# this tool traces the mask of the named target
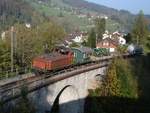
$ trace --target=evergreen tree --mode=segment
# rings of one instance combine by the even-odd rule
[[[125,38],[127,43],[131,43],[132,41],[132,37],[131,33],[129,33],[123,37]]]
[[[133,27],[132,33],[133,37],[133,41],[134,41],[138,44],[144,44],[146,40],[148,31],[148,26],[146,20],[145,20],[143,11],[140,11],[135,21],[135,23]]]
[[[118,78],[117,79],[117,74],[116,69],[115,62],[114,60],[107,70],[106,74],[107,72],[106,78],[105,78],[101,88],[102,92],[101,90],[101,96],[120,96],[120,82]]]
[[[96,34],[94,30],[95,29],[92,29],[88,38],[88,46],[92,48],[95,48],[96,46]]]
[[[135,77],[133,72],[133,68],[128,60],[123,60],[125,59],[121,58],[117,60],[115,60],[115,62],[117,75],[118,79],[120,82],[120,87],[121,85],[120,89],[121,95],[123,97],[133,98],[137,98],[138,96],[138,92],[137,81]]]
[[[6,74],[6,71],[10,69],[10,61],[11,63],[10,56],[10,48],[5,41],[1,40],[0,41],[0,78]]]
[[[150,32],[149,35],[147,38],[146,46],[150,52]]]
[[[58,16],[59,17],[64,17],[63,12],[61,11]]]
[[[97,36],[97,40],[98,42],[102,39],[102,35],[105,33],[106,27],[106,20],[103,18],[98,18],[95,20],[96,32]]]
[[[36,109],[34,105],[28,98],[27,91],[28,93],[28,88],[25,86],[23,86],[21,92],[21,97],[19,101],[18,100],[18,104],[17,102],[16,105],[13,111],[13,113],[36,113]]]

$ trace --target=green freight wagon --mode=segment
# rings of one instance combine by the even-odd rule
[[[104,48],[95,48],[94,51],[94,55],[98,57],[103,56],[108,56],[110,54],[108,49]]]
[[[74,54],[74,63],[82,63],[90,60],[90,56],[93,54],[93,50],[91,48],[87,47],[82,47],[78,48],[72,48],[72,50]]]

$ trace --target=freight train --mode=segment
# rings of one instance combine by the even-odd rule
[[[73,52],[71,50],[67,49],[63,49],[59,48],[61,49],[56,49],[51,53],[42,55],[34,58],[32,64],[33,69],[39,72],[50,71],[54,70],[58,70],[71,65],[74,57],[73,54]]]
[[[83,64],[87,62],[100,60],[106,59],[106,60],[111,58],[114,56],[111,56],[109,52],[107,50],[103,49],[97,50],[99,49],[95,49],[92,51],[92,49],[84,47],[80,48],[80,49],[75,48],[71,49],[63,47],[59,47],[55,49],[54,49],[52,53],[47,54],[36,57],[33,60],[32,66],[35,71],[39,73],[40,72],[47,72],[59,70],[66,68],[73,65],[79,65]],[[138,55],[143,53],[143,49],[141,47],[130,45],[128,48],[128,53],[124,55]],[[92,58],[91,60],[92,52],[96,54],[101,56],[93,60]],[[100,55],[101,54],[103,55]],[[104,57],[101,57],[102,56]]]

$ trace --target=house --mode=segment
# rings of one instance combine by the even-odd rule
[[[31,28],[31,24],[27,23],[25,23],[26,28]]]
[[[103,35],[102,39],[111,38],[111,34],[106,30],[104,34]]]
[[[82,43],[85,39],[87,37],[87,33],[85,32],[75,32],[73,33],[72,34],[72,40],[76,43]]]
[[[126,40],[124,39],[122,34],[117,31],[112,34],[112,39],[117,40],[119,45],[125,45],[126,44]]]
[[[83,42],[85,42],[83,41],[87,39],[87,33],[85,32],[81,32],[77,31],[79,32],[74,32],[70,34],[68,34],[65,38],[64,42],[62,43],[66,46],[69,46],[74,43],[81,44]]]
[[[102,41],[98,43],[97,42],[96,48],[105,48],[109,50],[109,52],[112,52],[110,53],[115,52],[116,52],[116,51],[118,44],[117,42],[109,38],[104,38],[106,39],[102,39]]]
[[[123,34],[122,34],[117,31],[113,33],[108,33],[110,32],[106,31],[105,32],[103,35],[102,39],[110,38],[111,39],[118,43],[118,45],[125,45],[126,44],[126,40],[123,38]]]
[[[72,40],[76,43],[82,43],[83,42],[83,38],[82,34],[78,34],[80,35],[76,35]]]
[[[118,37],[119,45],[125,45],[126,44],[126,40],[122,37]]]

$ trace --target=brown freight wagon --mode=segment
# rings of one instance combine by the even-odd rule
[[[49,71],[63,68],[68,66],[72,64],[73,59],[73,55],[74,54],[70,53],[64,55],[59,53],[50,53],[52,54],[48,54],[40,56],[39,56],[33,59],[33,68],[41,71]]]

